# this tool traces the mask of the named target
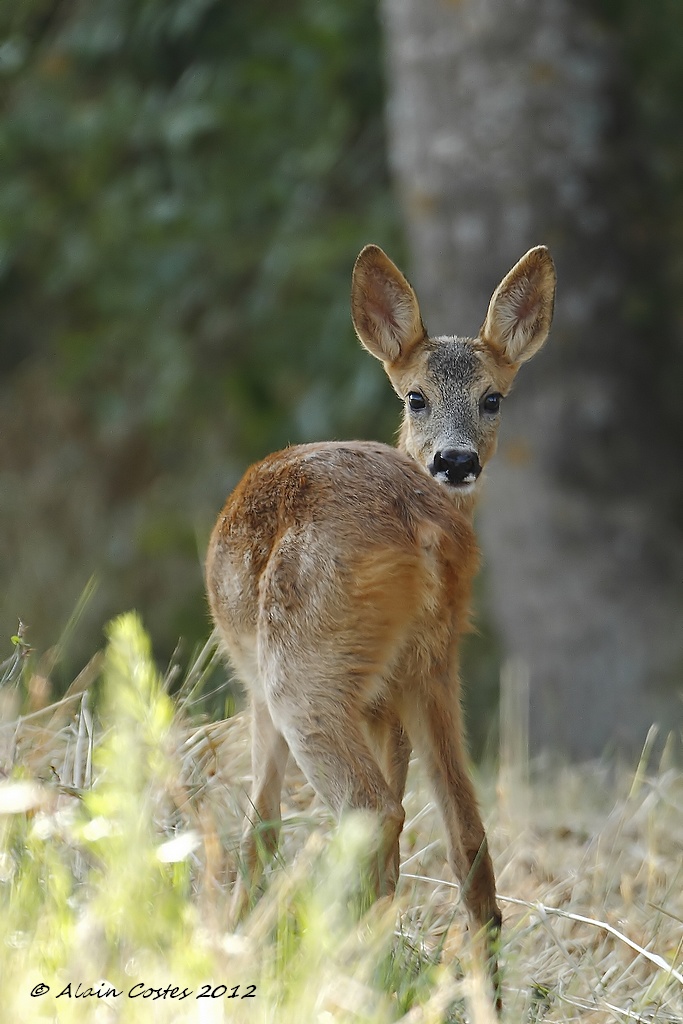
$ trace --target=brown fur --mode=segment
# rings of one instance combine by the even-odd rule
[[[428,397],[428,411],[413,415],[407,407],[398,450],[373,442],[331,442],[291,447],[252,466],[225,504],[210,541],[206,569],[208,597],[218,633],[253,702],[253,785],[242,845],[244,874],[237,879],[233,904],[236,917],[245,912],[266,856],[276,850],[283,776],[289,750],[315,789],[337,813],[348,807],[374,811],[380,821],[375,891],[391,895],[397,882],[403,795],[411,744],[425,762],[444,821],[450,863],[463,885],[464,899],[475,926],[495,936],[500,925],[493,870],[464,752],[459,696],[458,648],[468,625],[470,591],[479,558],[471,519],[477,483],[457,486],[435,480],[429,473],[436,451],[464,445],[484,464],[495,449],[498,418],[482,411],[486,393],[506,394],[520,364],[542,345],[550,325],[554,287],[553,263],[543,246],[530,251],[499,285],[478,339],[428,339],[412,287],[381,250],[368,245],[354,267],[352,306],[354,325],[364,346],[383,362],[393,387],[403,399],[416,390]]]

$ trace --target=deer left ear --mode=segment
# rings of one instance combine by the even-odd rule
[[[353,270],[351,303],[353,324],[358,338],[368,351],[387,365],[395,365],[406,359],[426,336],[414,290],[400,271],[378,246],[368,244],[358,256]]]
[[[500,353],[511,364],[528,361],[541,347],[549,334],[553,314],[556,280],[555,268],[548,249],[544,246],[537,246],[526,253],[501,282],[492,296],[486,318],[480,332],[482,340]]]

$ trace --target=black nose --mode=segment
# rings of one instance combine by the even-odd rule
[[[452,485],[457,485],[474,482],[481,473],[481,467],[477,453],[469,449],[447,449],[436,453],[430,471],[435,476],[442,472],[446,474],[447,482]]]

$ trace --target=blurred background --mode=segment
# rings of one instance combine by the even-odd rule
[[[208,534],[222,502],[249,462],[287,443],[337,437],[392,438],[401,410],[378,365],[360,351],[349,323],[349,285],[353,259],[366,241],[381,244],[415,284],[430,333],[476,333],[498,280],[532,244],[548,243],[558,266],[558,301],[552,337],[506,404],[499,456],[491,469],[478,519],[485,561],[477,592],[478,636],[468,639],[464,670],[470,729],[478,752],[493,744],[501,665],[528,685],[531,747],[575,758],[640,750],[651,723],[680,735],[683,714],[683,8],[673,1],[469,0],[291,0],[229,4],[215,0],[24,0],[0,7],[0,661],[21,618],[38,656],[57,643],[92,577],[97,581],[51,679],[57,693],[101,644],[103,624],[114,614],[135,606],[151,632],[160,662],[169,661],[181,637],[187,656],[210,632],[201,569]]]

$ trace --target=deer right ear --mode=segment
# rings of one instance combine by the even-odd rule
[[[500,283],[492,296],[485,321],[480,333],[482,339],[512,364],[518,364],[531,358],[541,347],[548,336],[553,314],[556,280],[554,263],[546,246],[537,246],[525,254]]]
[[[360,341],[371,354],[385,363],[394,364],[406,358],[416,344],[426,336],[414,290],[399,270],[378,246],[368,244],[359,254],[354,267],[352,279],[351,309],[354,328]]]

